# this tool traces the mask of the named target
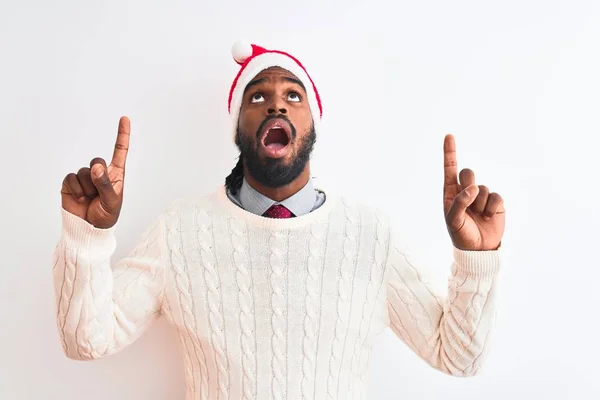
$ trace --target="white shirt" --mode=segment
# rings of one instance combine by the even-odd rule
[[[271,199],[254,189],[244,177],[240,190],[234,195],[228,191],[228,195],[229,199],[239,206],[248,211],[258,215],[263,215],[272,205],[280,204],[284,206],[296,216],[300,216],[313,211],[321,206],[325,201],[325,193],[315,188],[311,178],[304,187],[293,195],[279,203]]]

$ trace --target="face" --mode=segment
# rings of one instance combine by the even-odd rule
[[[284,186],[295,180],[307,166],[316,140],[312,117],[305,90],[301,82],[292,73],[277,67],[263,70],[247,85],[242,102],[235,141],[241,153],[247,172],[256,180],[265,186],[274,188]]]

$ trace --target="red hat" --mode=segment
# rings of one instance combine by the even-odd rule
[[[232,119],[233,124],[234,134],[237,129],[237,123],[244,91],[248,83],[258,74],[262,71],[268,68],[277,66],[286,70],[293,74],[303,83],[306,90],[308,103],[312,114],[316,132],[318,132],[318,125],[322,116],[322,106],[318,91],[303,65],[296,58],[289,54],[278,50],[268,50],[259,46],[242,42],[236,42],[232,48],[232,55],[234,59],[241,67],[231,86],[228,103],[228,110]]]

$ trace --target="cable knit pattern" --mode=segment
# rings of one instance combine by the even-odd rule
[[[361,313],[361,317],[359,327],[359,333],[353,346],[352,345],[353,353],[351,359],[351,373],[350,384],[348,388],[347,399],[354,394],[353,386],[359,382],[364,385],[366,382],[362,379],[366,374],[359,374],[360,361],[362,357],[362,350],[365,345],[371,325],[371,321],[375,312],[374,306],[380,293],[383,280],[383,271],[379,266],[383,265],[384,260],[381,258],[385,255],[386,245],[385,234],[382,219],[380,212],[375,212],[375,243],[372,249],[371,259],[372,265],[369,271],[369,276],[366,290],[366,294]]]
[[[475,252],[461,252],[455,248],[455,263],[452,268],[452,276],[448,285],[449,291],[445,305],[419,270],[406,250],[392,246],[388,266],[388,305],[392,329],[424,360],[433,367],[449,374],[462,376],[476,374],[480,366],[479,357],[485,350],[485,344],[495,316],[493,290],[498,267],[496,260],[481,260],[475,265],[475,257],[480,256]],[[487,257],[494,252],[485,252]]]
[[[57,291],[58,310],[57,323],[62,341],[63,350],[67,355],[71,353],[66,340],[65,329],[67,321],[66,317],[69,313],[69,309],[71,302],[72,291],[68,290],[69,287],[73,287],[78,268],[74,268],[75,265],[78,265],[76,253],[70,256],[74,259],[67,261],[67,253],[68,249],[64,248],[62,256],[56,249],[57,266],[63,263],[64,267],[62,269],[63,277],[59,280],[55,278],[55,284],[60,282],[59,288]],[[56,277],[57,273],[55,268],[54,276]],[[75,340],[75,344],[80,341]]]
[[[198,358],[198,354],[194,343],[194,339],[190,333],[195,331],[195,316],[192,307],[193,306],[189,280],[185,272],[186,265],[181,240],[181,217],[175,212],[169,210],[166,227],[166,233],[168,249],[168,257],[175,288],[177,304],[181,313],[181,319],[188,337],[184,342],[186,356],[188,360],[185,366],[186,379],[192,379],[193,391],[196,391],[196,383],[193,379],[195,366],[192,360]]]
[[[307,267],[305,306],[306,310],[304,321],[303,355],[302,368],[303,375],[301,385],[303,399],[313,399],[315,394],[316,365],[319,321],[320,297],[322,287],[324,252],[327,247],[323,246],[327,233],[327,225],[323,224],[313,224],[310,229],[309,252]]]
[[[238,290],[239,310],[239,317],[241,333],[242,370],[243,370],[242,388],[243,400],[249,400],[255,398],[256,393],[255,380],[256,369],[255,365],[256,361],[254,333],[255,332],[254,319],[254,304],[252,292],[252,281],[249,269],[250,267],[248,254],[246,250],[248,234],[244,221],[229,218],[232,235],[232,241],[234,253],[233,257],[237,268],[236,281]]]
[[[213,218],[207,209],[200,209],[196,208],[196,216],[200,229],[199,236],[201,256],[201,260],[206,287],[206,300],[208,307],[208,318],[211,335],[210,336],[217,372],[218,395],[214,398],[228,398],[229,377],[228,370],[228,361],[225,352],[225,335],[223,318],[221,312],[221,287],[217,263],[219,259],[213,259],[211,249],[215,247]]]
[[[284,233],[272,230],[270,240],[270,252],[269,261],[271,269],[272,313],[271,319],[273,332],[272,335],[272,363],[273,377],[272,381],[273,399],[285,399],[285,391],[287,371],[286,370],[286,358],[287,348],[286,333],[287,329],[286,318],[286,283],[286,262],[285,258],[287,237]]]
[[[194,230],[195,236],[192,240],[196,246],[194,246],[194,251],[197,255],[198,264],[212,266],[212,261],[210,258],[212,243],[212,222],[208,214],[205,209],[197,204],[193,206],[193,215],[191,219],[194,221]],[[210,399],[218,397],[214,394],[218,389],[212,386],[211,377],[214,377],[214,382],[220,382],[219,376],[223,368],[212,368],[209,364],[210,354],[212,353],[214,358],[215,347],[211,337],[205,341],[212,347],[203,351],[202,361],[199,359],[202,371],[201,382],[205,388],[206,399]],[[203,314],[202,325],[207,325],[211,326],[210,311],[204,311],[209,308],[210,302],[206,301]],[[208,293],[206,289],[209,285],[204,281],[204,290],[200,291],[199,296],[205,299]],[[205,279],[205,274],[203,270],[199,270],[197,273],[199,279]]]
[[[94,228],[77,217],[62,210],[63,230],[60,241],[55,251],[56,265],[53,272],[57,304],[57,322],[64,352],[68,357],[83,360],[89,360],[102,357],[116,352],[133,341],[158,317],[161,303],[161,289],[164,281],[162,270],[156,267],[161,263],[157,237],[159,230],[153,225],[142,235],[142,239],[128,255],[110,268],[109,260],[115,249],[116,243],[113,230],[100,231]],[[134,293],[146,305],[140,309],[136,305],[122,301],[128,296]]]
[[[340,276],[338,282],[337,314],[332,351],[329,368],[329,375],[327,384],[328,398],[333,399],[337,398],[337,394],[339,387],[339,372],[344,354],[346,342],[346,338],[353,287],[353,274],[355,270],[354,259],[357,248],[357,238],[359,229],[358,225],[359,219],[358,210],[343,202],[345,222],[342,245],[342,252],[341,263],[339,269]]]
[[[496,283],[500,268],[499,251],[467,252],[454,249],[447,290],[436,292],[423,266],[415,262],[401,239],[393,233],[388,218],[367,207],[355,204],[328,193],[324,205],[308,214],[288,219],[273,219],[251,214],[232,203],[222,187],[212,195],[176,201],[143,233],[131,252],[125,258],[109,263],[116,249],[115,229],[100,230],[62,209],[63,230],[51,262],[56,298],[56,319],[62,350],[71,359],[85,360],[101,358],[122,350],[137,339],[162,315],[177,330],[184,354],[186,400],[207,399],[364,400],[367,392],[369,359],[375,339],[387,326],[429,365],[451,375],[466,376],[478,373],[487,355],[496,309]]]

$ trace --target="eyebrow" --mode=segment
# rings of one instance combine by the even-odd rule
[[[269,79],[265,78],[259,78],[253,80],[249,83],[248,84],[245,89],[244,92],[245,93],[252,87],[263,83],[267,81]],[[298,85],[305,91],[307,90],[306,89],[304,85],[299,79],[285,76],[287,77],[285,77],[281,78],[285,81],[293,83]]]
[[[284,80],[289,82],[294,83],[300,86],[305,92],[306,90],[306,89],[304,85],[299,79],[290,77],[283,77]]]
[[[244,91],[244,93],[248,91],[251,87],[264,83],[267,79],[265,78],[258,78],[260,79],[255,79],[250,82],[246,87]]]

